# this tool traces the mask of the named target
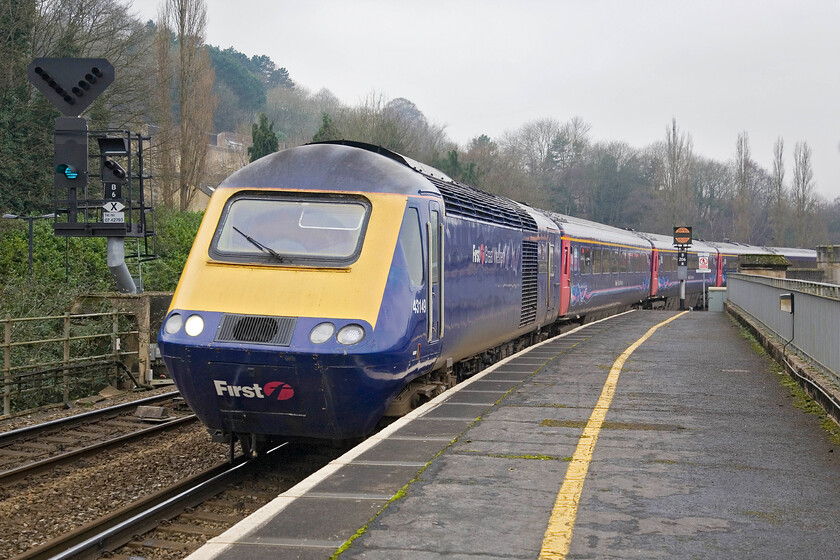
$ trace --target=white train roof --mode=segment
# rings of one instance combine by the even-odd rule
[[[545,212],[556,224],[562,228],[563,235],[573,238],[591,240],[609,244],[624,245],[646,249],[650,249],[650,243],[639,237],[634,231],[622,229],[575,217],[549,212]]]

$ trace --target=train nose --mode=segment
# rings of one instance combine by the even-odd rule
[[[398,382],[382,370],[376,359],[375,339],[369,325],[362,321],[275,317],[263,317],[183,311],[175,310],[166,321],[160,339],[163,356],[172,375],[187,402],[208,427],[229,432],[296,436],[324,439],[342,439],[366,435],[376,424]],[[203,329],[186,330],[195,316],[201,317]]]

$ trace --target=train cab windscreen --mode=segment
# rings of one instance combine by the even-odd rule
[[[307,198],[252,196],[232,197],[227,203],[210,248],[211,257],[221,261],[279,264],[311,263],[321,266],[344,266],[356,260],[360,251],[371,206],[366,200],[353,197]]]

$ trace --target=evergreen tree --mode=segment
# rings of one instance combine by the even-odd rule
[[[312,139],[313,142],[321,142],[341,139],[341,134],[339,130],[333,122],[332,118],[326,113],[322,113],[322,122],[321,126]]]
[[[279,146],[277,134],[274,131],[274,122],[269,123],[267,117],[264,113],[260,113],[259,118],[259,123],[252,124],[252,145],[248,149],[248,153],[250,157],[250,162],[253,162],[262,157],[277,151]]]

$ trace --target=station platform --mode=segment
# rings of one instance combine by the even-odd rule
[[[727,314],[710,312],[635,311],[593,323],[535,346],[496,365],[412,412],[288,491],[190,556],[192,560],[308,559],[519,559],[552,558],[586,559],[837,558],[840,554],[840,448],[821,428],[817,418],[795,408],[788,389],[781,385],[770,361],[756,353]]]

